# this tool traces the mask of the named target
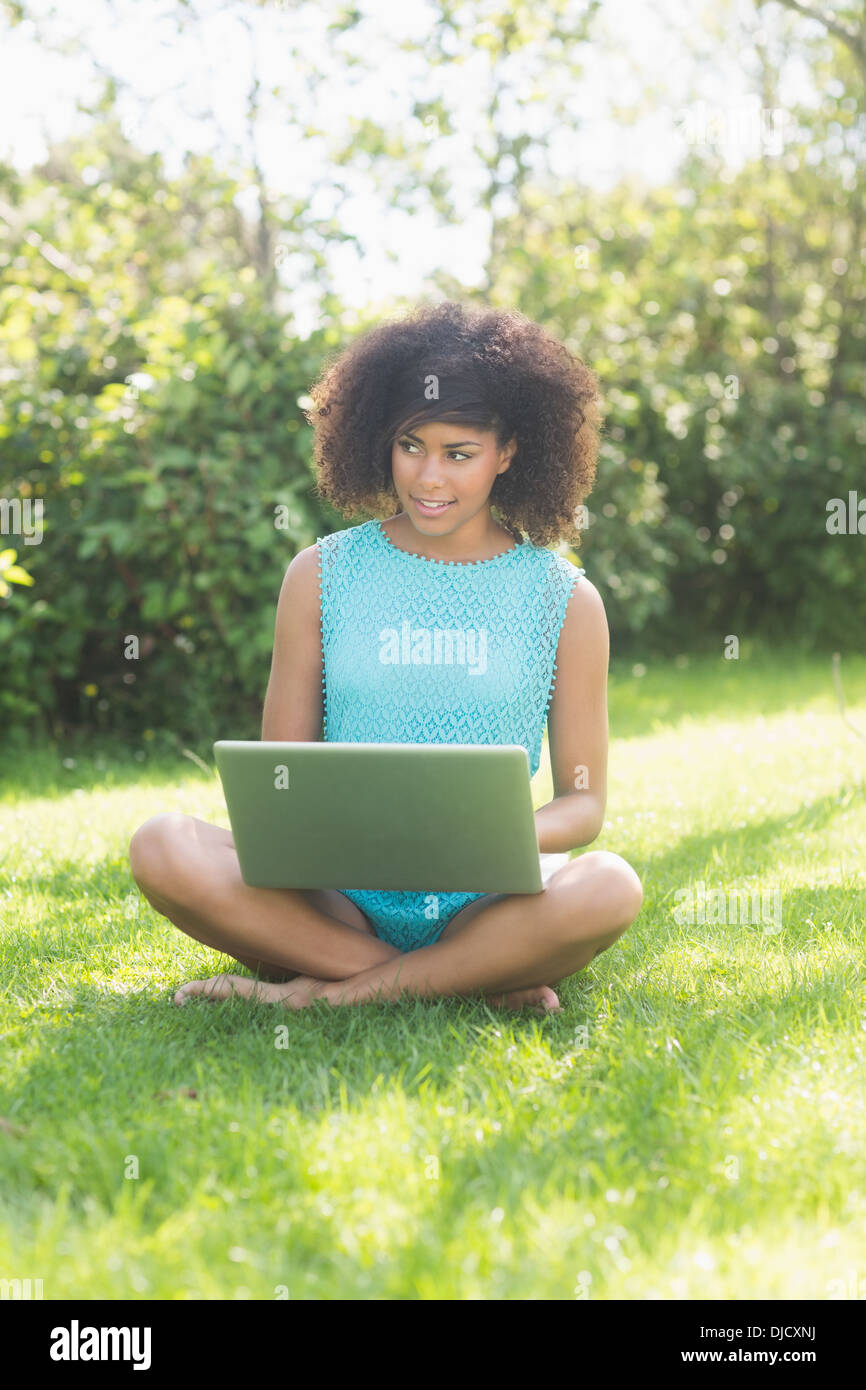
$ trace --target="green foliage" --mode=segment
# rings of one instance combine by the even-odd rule
[[[322,341],[294,342],[281,315],[265,304],[253,269],[203,266],[188,293],[166,293],[172,253],[180,252],[173,220],[191,196],[206,220],[208,203],[231,193],[228,187],[204,189],[201,172],[181,190],[155,183],[149,159],[126,171],[135,195],[99,187],[84,200],[64,185],[34,235],[7,250],[0,349],[6,382],[0,426],[0,496],[43,501],[43,534],[16,543],[18,566],[4,569],[5,578],[33,585],[26,592],[0,591],[1,719],[12,724],[47,715],[55,727],[77,723],[130,731],[165,725],[193,742],[231,734],[257,736],[269,669],[276,598],[286,566],[298,549],[343,523],[317,500],[309,460],[312,433],[298,404],[322,359]],[[56,255],[52,237],[63,242],[63,257]]]
[[[157,157],[140,155],[108,120],[26,177],[0,165],[0,198],[20,216],[0,218],[0,497],[45,504],[42,542],[0,534],[0,718],[6,725],[86,725],[129,732],[164,728],[205,749],[215,736],[257,736],[268,675],[276,598],[285,568],[298,549],[349,523],[315,497],[310,431],[299,404],[325,357],[348,339],[340,305],[326,293],[327,326],[302,343],[293,333],[259,244],[235,206],[238,184],[203,158],[188,158],[182,177],[167,180]],[[862,534],[829,534],[826,508],[833,497],[866,499],[863,334],[864,262],[856,257],[857,192],[832,163],[809,160],[806,142],[770,168],[761,158],[724,177],[712,160],[688,159],[677,186],[648,192],[625,183],[602,195],[563,185],[549,198],[520,165],[514,213],[496,216],[485,302],[517,307],[558,334],[599,373],[606,412],[596,486],[577,559],[605,596],[616,653],[717,651],[731,632],[746,641],[786,634],[808,645],[858,649],[866,626],[866,545]],[[853,121],[850,104],[833,99],[821,113],[797,113],[812,135]],[[307,247],[298,210],[279,230],[282,248]],[[437,275],[437,289],[469,299],[463,284]],[[307,263],[321,273],[321,251],[308,251]],[[317,243],[344,235],[329,223]]]
[[[503,304],[514,298],[523,312],[551,327],[599,373],[607,414],[595,489],[588,500],[589,524],[580,548],[581,562],[604,594],[614,640],[621,650],[721,650],[722,638],[796,633],[806,643],[860,650],[866,623],[866,542],[863,534],[828,534],[828,501],[854,491],[866,503],[866,376],[862,301],[866,296],[866,258],[834,259],[843,196],[832,168],[816,167],[800,147],[798,173],[764,187],[762,165],[748,163],[736,177],[722,178],[709,162],[690,165],[685,187],[654,190],[641,198],[627,185],[614,188],[599,209],[597,196],[559,188],[555,199],[521,208],[499,239],[526,252],[503,263],[491,298]],[[459,288],[443,276],[443,289]]]
[[[6,658],[3,709],[26,713],[42,708],[70,720],[131,729],[165,723],[187,738],[220,736],[230,729],[256,735],[272,645],[275,601],[287,562],[325,528],[307,462],[311,433],[297,405],[313,366],[252,297],[243,305],[193,306],[168,345],[155,332],[145,343],[134,384],[107,383],[90,398],[54,400],[38,420],[18,414],[6,427],[6,443],[16,454],[24,483],[45,500],[43,542],[26,550],[36,601],[11,605],[0,616]]]

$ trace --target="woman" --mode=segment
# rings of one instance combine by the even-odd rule
[[[606,802],[608,629],[602,599],[582,571],[547,546],[563,538],[577,540],[575,517],[595,478],[599,414],[596,377],[560,341],[517,312],[473,309],[449,301],[375,327],[324,368],[311,393],[319,492],[344,513],[399,510],[321,539],[297,555],[286,571],[277,609],[273,657],[262,725],[262,740],[523,743],[534,775],[547,719],[555,798],[535,813],[540,855],[547,864],[545,888],[537,895],[259,889],[243,884],[230,831],[173,813],[154,817],[135,832],[129,849],[133,875],[152,905],[187,934],[234,957],[261,978],[227,975],[187,983],[174,995],[177,1004],[199,994],[215,1000],[239,994],[299,1009],[320,998],[337,1005],[416,995],[481,995],[508,1008],[559,1009],[554,983],[575,973],[622,935],[639,911],[643,891],[634,869],[613,852],[589,852],[563,862],[569,851],[589,844],[602,829]],[[386,634],[408,627],[484,635],[484,668],[424,661],[385,658]]]

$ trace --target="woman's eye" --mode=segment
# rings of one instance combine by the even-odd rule
[[[458,457],[462,460],[470,457],[470,455],[458,450],[453,450],[448,452],[450,457]],[[400,441],[400,446],[405,450],[409,450],[418,447],[411,441]]]

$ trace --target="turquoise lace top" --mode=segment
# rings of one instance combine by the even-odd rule
[[[543,733],[555,682],[557,644],[571,590],[584,571],[559,554],[525,541],[487,560],[465,563],[440,561],[399,549],[376,520],[318,538],[323,666],[324,740],[367,742],[521,744],[528,752],[531,776],[538,770]],[[430,894],[363,890],[342,890],[377,922],[389,920],[393,942],[407,950],[426,943],[418,938],[419,906]],[[424,914],[426,936],[431,940],[443,926],[442,920],[482,893],[441,893],[433,922]]]

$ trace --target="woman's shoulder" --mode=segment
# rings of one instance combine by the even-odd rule
[[[546,573],[555,577],[555,587],[558,592],[567,594],[567,621],[570,628],[586,622],[600,624],[605,623],[605,612],[602,597],[582,566],[575,563],[563,549],[556,548],[532,547],[533,557]]]
[[[317,543],[299,550],[287,566],[283,579],[280,596],[281,603],[294,605],[302,609],[318,604],[319,574],[319,553]]]
[[[547,552],[552,556],[557,567],[562,573],[571,576],[579,577],[585,575],[585,570],[580,565],[573,562],[566,553],[559,549],[555,549]]]
[[[520,548],[529,563],[534,565],[540,570],[555,574],[568,582],[585,576],[585,570],[574,562],[559,548],[552,548],[535,545],[528,540]]]
[[[573,637],[577,640],[584,640],[589,633],[595,632],[599,634],[607,632],[607,617],[602,597],[595,585],[587,577],[584,570],[568,561],[566,557],[559,556],[566,566],[565,577],[569,591],[563,625],[563,633],[566,643]]]
[[[309,548],[314,551],[320,551],[324,555],[334,555],[359,551],[370,547],[375,540],[377,521],[370,521],[340,530],[318,538],[315,546]]]
[[[371,538],[369,532],[370,522],[316,538],[316,542],[299,550],[289,563],[284,576],[281,593],[281,599],[303,611],[318,609],[322,592],[330,592],[333,574],[356,574],[363,549],[369,545]],[[350,564],[341,563],[348,560]]]
[[[323,565],[345,554],[368,546],[371,539],[370,528],[375,523],[365,523],[361,525],[317,537],[316,542],[299,550],[288,565],[285,578],[289,585],[301,589],[310,589],[318,584]]]

